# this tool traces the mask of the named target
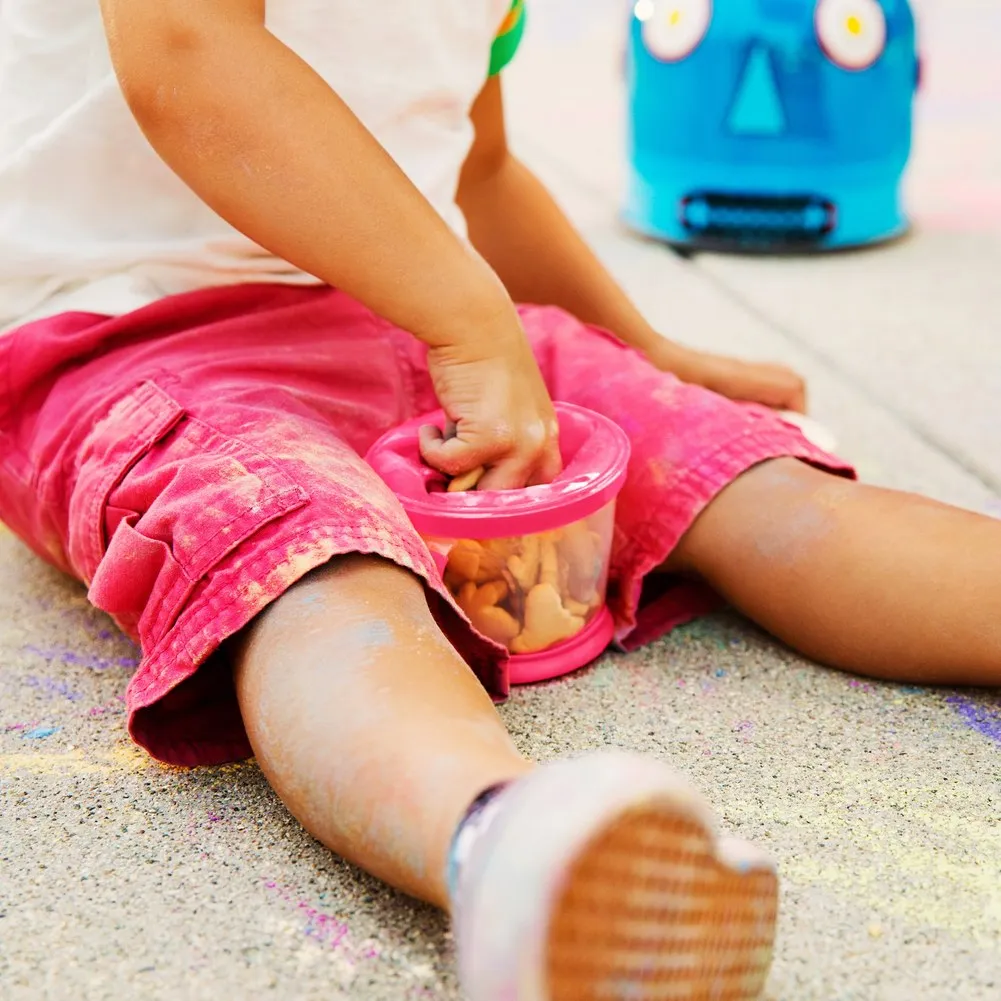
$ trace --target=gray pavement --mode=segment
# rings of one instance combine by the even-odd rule
[[[121,697],[135,652],[87,602],[81,588],[51,571],[0,530],[0,1000],[45,999],[357,998],[384,1001],[457,1000],[446,924],[440,916],[387,890],[317,846],[285,813],[252,763],[188,773],[151,764],[126,739]],[[693,624],[640,653],[609,656],[569,679],[518,691],[502,712],[521,748],[541,758],[612,744],[659,755],[687,772],[715,803],[728,828],[765,845],[778,858],[784,881],[780,941],[769,997],[777,1001],[992,1001],[1001,995],[1001,703],[997,695],[881,685],[818,667],[784,649],[735,616],[721,615]],[[912,489],[1001,516],[1001,73],[995,52],[1001,26],[995,0],[927,0],[921,5],[929,70],[910,189],[917,225],[911,238],[877,251],[797,262],[699,256],[690,262],[622,233],[614,218],[621,173],[616,34],[619,0],[580,0],[570,21],[567,0],[535,0],[532,32],[507,84],[515,145],[546,179],[638,301],[667,334],[720,350],[786,360],[810,376],[815,414],[837,432],[844,452],[871,481]]]

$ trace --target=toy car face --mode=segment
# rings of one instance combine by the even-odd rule
[[[899,190],[910,152],[913,98],[918,78],[914,18],[907,0],[637,0],[633,8],[628,57],[630,116],[630,179],[625,219],[638,230],[675,243],[727,249],[830,248],[868,243],[896,235],[907,227]]]

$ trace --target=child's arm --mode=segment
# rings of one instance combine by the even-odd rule
[[[110,49],[122,90],[141,128],[160,156],[211,208],[257,244],[324,281],[342,289],[430,345],[432,371],[440,401],[459,427],[456,439],[425,441],[426,458],[451,475],[487,464],[484,487],[514,486],[558,472],[554,411],[509,296],[488,265],[460,241],[324,80],[264,27],[265,0],[101,0]]]
[[[805,409],[805,386],[800,376],[780,366],[752,364],[695,351],[663,338],[645,320],[573,227],[546,189],[507,148],[500,81],[495,77],[488,83],[472,109],[477,138],[462,175],[458,200],[467,218],[473,243],[498,273],[514,300],[562,306],[580,319],[608,329],[644,353],[655,364],[689,382],[700,384],[730,397],[752,400],[776,407],[800,410]]]

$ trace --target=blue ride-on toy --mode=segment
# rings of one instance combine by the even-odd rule
[[[822,250],[863,245],[892,238],[908,228],[900,190],[911,147],[913,100],[920,79],[914,19],[908,0],[637,0],[633,8],[627,61],[630,109],[630,170],[625,219],[635,230],[677,245],[701,249],[752,251]]]

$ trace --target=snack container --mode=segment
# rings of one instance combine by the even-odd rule
[[[478,631],[511,651],[510,682],[521,684],[549,679],[577,670],[598,656],[612,640],[614,628],[605,600],[617,497],[625,481],[630,449],[628,438],[617,425],[594,412],[567,404],[556,404],[564,471],[550,484],[509,491],[448,492],[448,479],[422,462],[417,441],[421,425],[446,426],[441,411],[409,422],[384,435],[367,454],[367,461],[396,494],[418,532],[425,540],[450,592]]]

